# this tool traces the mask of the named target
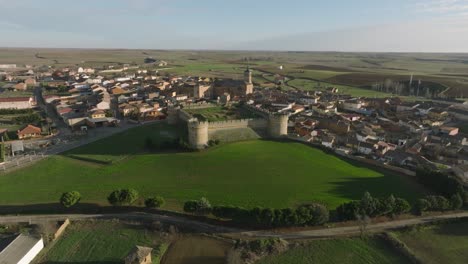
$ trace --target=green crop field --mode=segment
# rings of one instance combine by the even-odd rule
[[[156,233],[137,225],[133,225],[111,221],[94,221],[92,222],[74,222],[70,225],[61,238],[52,244],[42,252],[38,259],[34,263],[106,263],[111,264],[123,263],[124,259],[135,245],[157,248],[163,244],[163,239]]]
[[[250,207],[260,206],[285,207],[313,201],[323,202],[333,208],[346,201],[360,198],[365,191],[384,196],[392,194],[408,198],[411,202],[425,194],[424,189],[406,177],[377,171],[345,161],[316,149],[297,143],[285,143],[257,140],[223,145],[203,152],[181,153],[145,153],[144,149],[139,150],[137,146],[143,147],[149,126],[126,132],[129,136],[117,135],[75,150],[77,155],[108,157],[119,157],[118,161],[110,165],[101,165],[96,163],[81,161],[64,156],[54,156],[31,166],[0,177],[0,204],[9,205],[47,203],[56,203],[62,192],[74,190],[81,192],[83,202],[106,204],[106,197],[113,189],[130,187],[138,190],[143,196],[160,195],[167,199],[172,209],[180,210],[180,206],[184,201],[205,196],[215,204],[229,204]],[[128,152],[134,154],[120,160],[121,155]]]
[[[390,264],[397,263],[402,264],[411,262],[399,255],[395,250],[391,248],[383,241],[377,238],[369,238],[365,240],[357,239],[344,239],[328,240],[314,241],[305,246],[297,247],[277,256],[269,256],[257,263],[260,264],[307,264],[311,263],[332,264],[359,264],[363,263],[370,264]]]
[[[453,223],[436,225],[427,227],[416,228],[412,230],[404,232],[396,232],[397,237],[409,247],[414,253],[418,257],[425,263],[431,264],[442,263],[460,264],[467,263],[468,257],[468,221],[462,221]]]

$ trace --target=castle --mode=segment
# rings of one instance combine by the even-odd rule
[[[253,93],[252,72],[248,66],[244,73],[244,80],[222,79],[217,79],[212,82],[201,82],[197,83],[194,87],[194,98],[200,98],[215,99],[220,96],[226,93],[232,96],[243,96],[248,95]]]
[[[168,112],[168,123],[173,125],[183,123],[187,125],[188,131],[188,139],[190,147],[194,149],[202,149],[206,147],[210,140],[219,139],[219,134],[227,134],[232,141],[241,139],[236,138],[239,130],[244,130],[253,131],[260,137],[280,138],[287,135],[289,114],[272,113],[249,106],[244,106],[257,113],[264,118],[231,120],[216,122],[208,122],[200,121],[179,107],[169,107]]]

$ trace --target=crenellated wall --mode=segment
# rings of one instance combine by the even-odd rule
[[[229,138],[229,141],[243,140],[251,138],[256,138],[268,136],[275,138],[279,138],[287,135],[288,122],[289,116],[286,114],[274,114],[267,111],[250,106],[246,106],[246,108],[260,114],[265,118],[231,120],[214,122],[202,122],[195,118],[187,112],[179,108],[168,108],[168,120],[172,125],[174,121],[187,123],[188,129],[188,135],[189,145],[195,149],[204,149],[211,139],[219,139],[220,135],[222,134],[224,138]],[[229,130],[234,133],[229,134]]]

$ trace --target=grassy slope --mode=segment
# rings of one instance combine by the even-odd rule
[[[99,222],[75,222],[67,229],[65,233],[50,249],[46,250],[36,263],[82,263],[86,262],[95,263],[121,263],[130,251],[135,245],[155,247],[161,242],[160,238],[152,232],[137,226],[133,226],[107,221]]]
[[[370,238],[366,241],[359,239],[347,239],[315,241],[311,242],[306,246],[297,248],[290,250],[285,253],[278,256],[269,256],[257,264],[306,264],[310,263],[333,264],[352,264],[357,263],[378,264],[409,263],[407,260],[400,256],[390,248],[382,241],[376,238]]]
[[[26,204],[55,202],[63,191],[77,190],[83,194],[82,202],[92,202],[105,203],[107,194],[116,188],[129,187],[137,189],[144,196],[157,194],[165,197],[173,204],[178,204],[186,200],[205,196],[216,204],[231,204],[249,207],[258,206],[284,207],[303,202],[320,201],[334,207],[345,201],[360,198],[363,192],[367,190],[380,195],[394,194],[413,200],[421,195],[421,188],[406,178],[393,175],[387,175],[362,167],[357,167],[319,150],[295,143],[282,143],[263,141],[251,141],[226,145],[201,153],[146,154],[136,155],[109,166],[101,166],[91,163],[82,162],[60,156],[54,157],[25,169],[0,177],[0,204]],[[121,150],[108,148],[109,153]]]
[[[424,227],[420,229],[416,229],[411,231],[397,233],[399,239],[403,241],[416,255],[426,263],[430,264],[443,263],[459,264],[467,263],[468,257],[468,221],[446,224],[438,226]]]

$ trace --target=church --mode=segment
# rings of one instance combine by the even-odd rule
[[[244,80],[222,79],[216,79],[212,82],[207,82],[201,81],[197,83],[194,87],[194,98],[200,98],[215,99],[227,93],[231,96],[245,96],[253,93],[252,72],[248,66],[244,74]]]

